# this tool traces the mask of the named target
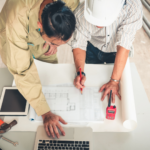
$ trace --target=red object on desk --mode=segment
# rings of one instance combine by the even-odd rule
[[[81,67],[80,70],[80,83],[82,79]],[[81,89],[81,95],[82,93],[82,87]]]
[[[111,100],[112,90],[111,90],[109,99],[108,106],[106,109],[106,119],[113,120],[115,119],[116,111],[116,106],[114,105],[115,106],[111,106]]]
[[[5,123],[0,119],[0,126]]]

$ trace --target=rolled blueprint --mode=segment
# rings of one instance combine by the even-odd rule
[[[36,114],[35,111],[31,105],[30,104],[29,115],[29,120],[31,121],[35,121]]]
[[[135,129],[137,125],[137,121],[136,114],[134,98],[132,82],[131,75],[129,60],[130,59],[128,59],[124,70],[122,75],[120,84],[121,86],[121,94],[122,98],[121,102],[122,112],[122,116],[123,126],[128,129],[131,130]]]

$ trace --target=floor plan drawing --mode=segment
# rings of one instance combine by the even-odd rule
[[[43,90],[43,94],[44,93],[46,99],[51,106],[51,109],[53,112],[58,111],[75,111],[76,107],[76,103],[71,102],[70,98],[69,97],[69,93],[67,93],[67,90],[66,93],[62,93],[62,92],[66,92],[62,90],[60,91],[58,90],[57,92],[52,90],[53,91],[49,90],[51,91],[45,90]],[[56,93],[53,93],[54,92]]]
[[[60,116],[65,120],[68,122],[80,122],[99,121],[103,121],[104,119],[104,112],[101,100],[100,99],[101,96],[98,88],[89,87],[84,89],[83,94],[81,94],[80,90],[79,90],[74,87],[42,87],[42,90],[47,102],[49,105],[52,112]],[[35,120],[40,120],[41,118],[37,116]]]

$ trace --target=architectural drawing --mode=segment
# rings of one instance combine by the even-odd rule
[[[104,112],[102,109],[102,103],[100,100],[100,93],[97,91],[100,89],[96,88],[85,88],[83,92],[83,95],[81,95],[80,90],[79,90],[74,87],[43,87],[42,90],[49,105],[52,112],[58,115],[59,115],[67,121],[70,122],[89,121],[102,121],[104,118]]]
[[[56,111],[75,111],[76,107],[76,103],[71,102],[70,98],[69,97],[69,93],[62,93],[62,91],[57,91],[57,93],[50,93],[55,91],[43,91],[44,94],[46,99],[48,102],[49,103],[51,104],[51,110],[55,112]]]

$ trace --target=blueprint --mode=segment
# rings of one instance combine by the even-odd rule
[[[103,121],[104,119],[104,112],[101,100],[100,101],[101,96],[102,95],[98,92],[99,88],[87,87],[83,90],[83,94],[81,94],[80,90],[70,86],[71,87],[42,87],[43,94],[44,94],[48,104],[49,104],[50,108],[53,113],[58,115],[62,117],[65,121],[70,122],[78,122]],[[30,111],[31,115],[30,119],[33,120],[38,121],[42,121],[42,118],[37,116],[36,114],[33,114],[33,109],[32,107]]]
[[[102,118],[103,112],[104,112],[106,116],[106,108],[108,104],[108,97],[106,96],[103,102],[100,101],[101,97],[101,93],[97,93],[100,87],[109,81],[114,67],[112,64],[102,65],[103,64],[97,65],[93,64],[85,64],[85,70],[87,79],[85,84],[86,88],[83,91],[83,98],[87,88],[88,89],[91,88],[91,91],[94,91],[93,97],[94,105],[93,107],[102,107],[102,109],[98,109],[98,111],[103,110],[103,111],[99,113],[95,113],[94,117],[99,117],[95,115],[101,115],[100,119],[98,119],[98,123],[93,122],[85,123],[93,129],[93,132],[128,132],[133,130],[136,128],[137,124],[136,114],[140,114],[137,109],[137,113],[136,113],[134,96],[132,83],[136,81],[140,82],[139,86],[143,89],[142,93],[146,96],[144,89],[137,71],[135,65],[132,64],[132,68],[130,69],[129,57],[128,59],[122,75],[120,83],[121,102],[117,96],[115,96],[115,104],[117,108],[116,117],[113,121],[105,119],[104,123],[99,122]],[[61,87],[67,88],[68,87],[73,88],[73,81],[75,76],[76,70],[74,64],[51,64],[34,59],[37,68],[42,86]],[[10,122],[15,119],[18,121],[18,125],[12,128],[11,131],[36,131],[38,126],[43,124],[41,118],[36,116],[35,110],[31,106],[29,113],[27,117],[20,117],[16,116],[10,117],[9,116],[4,118],[4,122]],[[64,116],[69,126],[80,126],[85,122],[82,123],[70,122],[68,118]],[[81,113],[80,117],[92,117],[92,115],[87,115],[90,111],[87,109],[82,110],[86,113]],[[131,77],[131,69],[133,69],[132,72],[137,75],[133,81]],[[141,92],[138,87],[134,86],[135,90]],[[64,114],[59,111],[54,113],[60,113],[60,117]],[[141,101],[138,103],[138,99],[136,99],[136,103],[141,104]],[[27,120],[28,116],[32,121]],[[78,94],[81,96],[79,89]],[[97,101],[100,106],[96,105]],[[142,98],[142,94],[138,94]],[[143,99],[147,100],[147,96]],[[147,110],[143,108],[143,111]],[[34,122],[38,120],[40,122]],[[98,86],[99,88],[94,88]],[[15,86],[15,83],[12,85]],[[66,85],[70,84],[71,86]],[[93,111],[96,112],[96,110]]]

